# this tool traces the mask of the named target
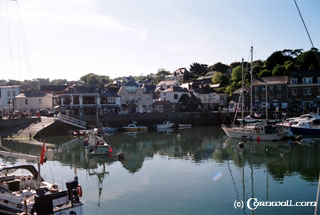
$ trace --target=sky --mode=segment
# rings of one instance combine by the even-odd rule
[[[157,0],[0,0],[0,79],[28,80],[38,78],[79,80],[81,76],[91,73],[108,76],[112,78],[124,76],[135,76],[156,73],[160,68],[172,71],[182,67],[189,69],[191,64],[195,62],[210,65],[220,62],[227,64],[240,60],[250,61],[250,46],[253,45],[253,60],[264,60],[275,51],[286,49],[300,49],[309,50],[311,45],[293,0]],[[307,26],[315,47],[320,47],[320,0],[296,0]]]

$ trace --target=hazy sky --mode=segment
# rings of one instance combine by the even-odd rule
[[[159,68],[163,68],[172,71],[183,66],[189,69],[190,65],[195,62],[212,65],[218,62],[229,64],[235,61],[248,60],[251,42],[254,47],[254,60],[259,59],[265,60],[272,52],[284,49],[302,49],[309,50],[311,46],[293,0],[113,0],[0,0],[0,79],[14,79],[21,80],[35,78],[43,78],[77,80],[88,72],[113,77],[156,73]],[[296,0],[299,6],[309,30],[315,46],[320,48],[320,0]]]

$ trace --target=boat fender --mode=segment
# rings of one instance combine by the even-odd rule
[[[257,138],[258,143],[259,142],[260,142],[261,139],[259,135]]]
[[[239,148],[243,149],[244,147],[244,143],[243,142],[239,142],[238,145]]]
[[[121,153],[117,155],[119,161],[123,160],[124,159],[124,155]]]
[[[83,193],[82,192],[82,188],[80,184],[79,184],[76,189],[77,193],[78,193],[79,197],[82,197]]]
[[[113,153],[111,152],[113,151],[111,147],[109,149],[109,153]]]

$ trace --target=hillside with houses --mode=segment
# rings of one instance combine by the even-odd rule
[[[254,61],[252,65],[246,61],[242,66],[238,61],[228,65],[217,63],[209,67],[205,64],[194,63],[188,68],[179,68],[172,72],[161,69],[155,74],[144,76],[116,78],[112,80],[107,76],[101,76],[91,73],[81,77],[79,81],[69,82],[65,80],[55,80],[50,82],[47,78],[21,82],[12,80],[6,81],[2,79],[0,89],[0,110],[3,117],[14,113],[26,115],[34,115],[42,109],[54,114],[60,112],[80,119],[84,116],[91,116],[97,119],[101,116],[109,114],[113,115],[136,113],[172,112],[235,111],[241,93],[244,92],[245,102],[244,109],[249,111],[251,90],[252,90],[253,110],[258,112],[265,108],[267,103],[269,109],[280,111],[315,111],[319,105],[320,97],[320,67],[313,52],[320,54],[316,49],[305,52],[301,50],[284,50],[273,53],[266,61]],[[251,87],[249,83],[250,69],[254,75]],[[243,90],[241,86],[242,73],[243,73],[246,84]]]

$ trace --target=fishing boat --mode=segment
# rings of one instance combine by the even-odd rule
[[[131,132],[142,131],[147,131],[148,129],[148,127],[144,126],[137,126],[135,121],[133,121],[133,123],[127,125],[129,126],[126,126],[122,127],[123,130],[127,132]]]
[[[1,151],[1,155],[22,158],[28,160],[33,160],[38,162],[38,170],[32,165],[21,165],[6,167],[8,166],[0,166],[0,214],[48,214],[70,214],[83,215],[83,205],[79,198],[82,196],[82,189],[78,181],[77,177],[70,181],[66,182],[66,186],[67,190],[60,190],[57,184],[48,182],[43,179],[40,174],[40,162],[42,164],[45,150],[43,146],[43,150],[41,154],[41,158],[34,156],[16,153]]]
[[[300,120],[296,122],[298,123],[290,125],[290,130],[295,134],[306,134],[319,135],[320,133],[320,120],[314,119],[307,119],[303,120]]]
[[[156,127],[157,129],[161,129],[172,128],[174,125],[174,123],[172,123],[169,121],[165,121],[161,124],[157,124]]]
[[[88,133],[88,137],[83,141],[85,147],[85,151],[87,154],[94,155],[108,155],[112,154],[112,150],[111,146],[107,144],[104,140],[102,136],[101,137],[97,131],[92,131]]]

